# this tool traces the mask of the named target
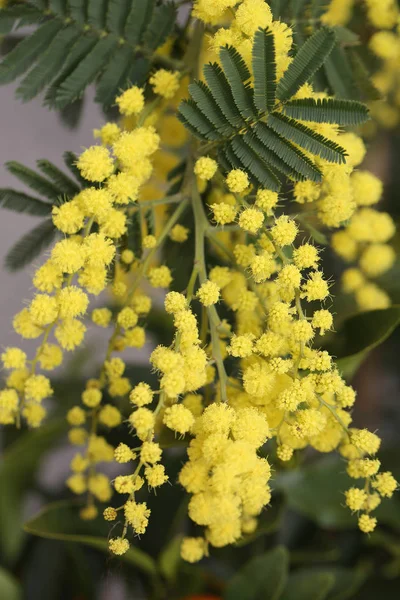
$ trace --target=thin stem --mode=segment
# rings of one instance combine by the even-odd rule
[[[192,187],[192,203],[195,225],[195,265],[197,266],[200,282],[203,283],[207,280],[207,272],[205,258],[205,236],[209,227],[209,223],[204,211],[200,195],[199,194],[196,181],[194,181]],[[221,398],[223,402],[227,402],[227,382],[228,378],[225,369],[220,347],[220,339],[218,333],[221,323],[217,310],[214,306],[207,307],[207,314],[209,323],[213,353],[218,372],[220,382]]]

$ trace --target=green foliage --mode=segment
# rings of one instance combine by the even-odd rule
[[[67,501],[59,501],[47,506],[25,524],[24,529],[27,533],[44,538],[86,545],[106,553],[108,552],[107,525],[100,515],[95,521],[82,521],[79,516],[79,506],[75,503]],[[143,572],[152,577],[156,576],[157,572],[156,564],[150,556],[138,548],[132,546],[121,558],[125,562],[139,569]],[[96,534],[99,530],[103,531],[104,537]]]
[[[282,474],[277,477],[274,484],[277,488],[285,493],[288,506],[292,509],[316,523],[322,528],[338,530],[343,529],[357,529],[357,517],[349,512],[344,503],[344,491],[353,486],[355,482],[346,474],[343,462],[334,457],[327,457],[311,465]],[[390,503],[383,503],[379,506],[374,514],[380,523],[388,524],[400,530],[400,502],[394,497]]]
[[[355,372],[369,353],[372,350],[384,342],[400,324],[400,306],[395,305],[383,310],[377,310],[362,312],[346,319],[336,334],[332,339],[328,349],[332,355],[336,357],[336,362],[343,375],[350,378]]]
[[[1,11],[0,25],[7,34],[14,28],[29,23],[38,27],[21,41],[4,59],[0,65],[0,84],[8,83],[25,74],[24,78],[17,89],[17,96],[26,101],[31,99],[47,88],[46,103],[61,110],[81,97],[91,82],[97,82],[96,100],[107,107],[112,105],[118,92],[132,84],[143,84],[153,63],[161,57],[151,56],[155,50],[163,44],[172,31],[176,20],[176,8],[173,2],[159,4],[152,0],[89,0],[85,3],[80,0],[16,3]]]
[[[52,420],[39,430],[33,430],[25,433],[7,449],[3,457],[0,469],[0,483],[2,491],[0,495],[0,545],[2,555],[7,562],[13,562],[18,555],[23,537],[21,525],[23,501],[26,489],[31,485],[37,469],[44,454],[55,445],[67,428],[66,419]]]
[[[289,558],[287,550],[282,547],[278,547],[272,551],[255,557],[248,562],[230,581],[224,596],[224,600],[256,600],[259,598],[267,598],[270,600],[279,600],[286,583]]]
[[[4,569],[0,567],[0,597],[9,600],[22,600],[22,590],[19,584],[13,576]]]
[[[67,153],[63,156],[66,165],[75,179],[67,175],[50,161],[43,159],[37,161],[37,166],[41,173],[35,171],[16,161],[6,163],[7,170],[33,191],[44,197],[46,201],[26,193],[9,188],[0,188],[0,207],[16,212],[41,217],[46,217],[41,223],[25,234],[12,246],[5,258],[5,267],[11,271],[17,271],[30,263],[53,242],[57,234],[57,230],[53,224],[51,216],[53,206],[61,203],[79,193],[80,189],[88,183],[82,179],[76,166],[77,157],[72,153]]]
[[[279,546],[275,549],[250,559],[230,580],[223,597],[224,600],[258,600],[262,598],[268,600],[345,600],[351,597],[361,586],[365,578],[366,573],[365,569],[349,569],[332,567],[301,569],[289,573],[289,566],[290,554],[284,547]]]
[[[184,125],[200,140],[210,142],[211,147],[218,150],[219,159],[225,170],[233,168],[247,169],[254,184],[278,191],[284,178],[296,181],[306,180],[321,181],[321,172],[302,150],[310,152],[332,162],[344,163],[346,153],[343,148],[298,121],[308,121],[346,125],[356,125],[368,119],[368,109],[359,102],[330,99],[319,101],[309,98],[302,100],[290,100],[303,84],[310,80],[327,58],[335,43],[335,33],[330,29],[322,28],[304,44],[277,85],[274,37],[270,31],[261,29],[256,32],[253,47],[253,62],[254,90],[250,86],[250,73],[242,56],[232,47],[221,48],[220,53],[222,68],[216,64],[205,65],[204,72],[206,83],[196,82],[189,87],[190,99],[180,104],[179,116]]]

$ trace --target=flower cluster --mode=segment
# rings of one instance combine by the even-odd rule
[[[107,123],[94,134],[102,141],[81,153],[76,166],[86,184],[80,193],[53,208],[53,223],[64,238],[55,243],[47,260],[34,274],[35,297],[14,319],[14,330],[25,339],[39,339],[39,346],[32,360],[18,346],[5,348],[0,358],[8,372],[5,389],[0,392],[0,423],[38,427],[46,414],[44,405],[53,393],[51,381],[38,370],[50,371],[62,364],[63,354],[83,345],[89,313],[92,325],[111,332],[99,372],[87,382],[79,403],[68,410],[69,440],[76,448],[67,485],[71,492],[88,498],[80,517],[93,520],[101,503],[105,520],[113,523],[113,536],[109,541],[110,552],[121,556],[129,550],[131,536],[145,534],[151,510],[140,495],[146,485],[152,492],[167,482],[162,432],[187,442],[187,459],[179,474],[179,483],[190,496],[188,515],[196,526],[204,527],[202,535],[183,538],[181,556],[192,563],[208,554],[210,547],[224,547],[255,531],[258,517],[271,501],[271,458],[278,466],[291,461],[294,453],[309,447],[323,453],[338,451],[346,460],[349,477],[363,481],[345,492],[346,506],[359,515],[359,529],[368,534],[377,524],[373,512],[383,498],[391,497],[398,485],[390,472],[380,471],[378,435],[352,426],[351,412],[357,393],[340,375],[333,357],[321,348],[323,336],[334,329],[330,279],[323,273],[320,248],[306,237],[303,228],[309,212],[323,228],[335,229],[330,239],[334,251],[347,262],[359,261],[343,273],[343,290],[354,293],[360,309],[385,308],[391,303],[386,293],[370,281],[390,269],[396,256],[389,242],[396,231],[390,215],[374,209],[382,194],[382,183],[372,173],[359,169],[366,151],[362,138],[333,124],[307,123],[313,130],[346,149],[347,161],[333,164],[308,152],[309,158],[322,172],[322,182],[298,181],[292,184],[295,211],[274,191],[255,187],[250,173],[238,167],[225,172],[213,145],[196,146],[173,113],[177,103],[187,90],[188,79],[175,70],[158,69],[144,88],[133,86],[115,98],[122,117],[118,123]],[[218,61],[221,46],[232,45],[243,56],[250,71],[253,40],[258,27],[271,29],[275,40],[278,81],[291,63],[292,29],[275,19],[265,0],[195,0],[192,14],[211,28],[203,49],[203,59]],[[158,305],[163,297],[165,317],[174,327],[173,339],[149,350],[149,363],[159,383],[132,383],[120,352],[131,354],[152,341],[146,338],[146,319],[151,312],[154,289]],[[170,245],[194,241],[193,271],[180,289],[176,269],[163,261],[162,246],[167,239]],[[328,24],[344,24],[349,20],[353,3],[333,0],[321,19]],[[377,27],[391,29],[394,2],[387,0],[378,16],[375,2],[365,1],[370,21]],[[388,39],[372,38],[371,49],[384,60],[393,61]],[[99,470],[99,464],[115,462],[120,471],[113,481]],[[327,98],[305,83],[294,98]],[[135,441],[109,444],[109,430],[116,438],[124,426]],[[105,294],[89,312],[90,297]],[[179,222],[188,208],[191,216]],[[222,307],[229,321],[219,317]],[[270,459],[264,457],[267,442]]]

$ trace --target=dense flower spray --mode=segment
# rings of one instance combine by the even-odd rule
[[[320,248],[305,237],[302,226],[305,211],[312,212],[317,222],[330,231],[333,250],[347,262],[357,261],[342,274],[344,291],[354,293],[360,309],[386,308],[391,300],[372,280],[391,267],[396,256],[389,243],[396,231],[391,217],[375,208],[382,195],[382,182],[361,166],[366,151],[361,137],[330,123],[307,122],[314,131],[346,149],[347,161],[337,164],[308,152],[309,159],[322,171],[322,181],[291,181],[295,209],[277,192],[252,184],[251,174],[240,168],[225,170],[213,148],[195,144],[173,112],[187,91],[188,73],[159,68],[148,79],[153,101],[146,102],[146,91],[134,85],[115,99],[122,117],[119,123],[107,123],[94,133],[101,143],[82,151],[76,166],[87,185],[77,196],[53,208],[53,222],[63,236],[34,275],[35,296],[14,318],[14,330],[25,339],[38,339],[38,349],[31,360],[19,347],[6,348],[1,357],[8,374],[6,388],[0,392],[0,423],[39,427],[46,415],[44,401],[53,395],[51,380],[42,373],[59,367],[65,354],[84,344],[88,314],[93,325],[111,331],[98,376],[88,381],[79,401],[67,414],[70,443],[77,447],[67,484],[71,491],[86,498],[80,517],[92,520],[101,504],[105,521],[115,522],[109,549],[119,556],[129,550],[131,536],[145,534],[151,510],[139,497],[143,485],[155,491],[169,480],[164,465],[160,431],[167,429],[188,442],[187,459],[179,473],[179,483],[190,495],[188,514],[200,533],[182,540],[182,558],[196,563],[214,547],[230,545],[257,528],[257,519],[271,500],[271,464],[263,449],[265,444],[276,462],[290,462],[294,453],[309,447],[323,453],[337,450],[347,461],[347,471],[356,484],[344,493],[347,507],[358,515],[359,528],[368,534],[377,526],[373,513],[383,498],[392,496],[398,484],[389,472],[381,471],[377,455],[381,439],[374,433],[352,427],[351,411],[357,395],[341,376],[330,353],[319,348],[323,336],[334,328],[329,278],[322,272]],[[211,28],[202,45],[202,61],[219,60],[220,48],[228,44],[240,52],[252,73],[252,43],[258,28],[269,28],[274,36],[278,82],[291,63],[292,29],[273,17],[269,5],[262,0],[196,0],[192,15]],[[150,363],[159,380],[155,390],[145,381],[132,385],[120,353],[143,347],[146,341],[145,322],[152,308],[151,287],[165,290],[164,308],[175,329],[170,347],[159,345],[151,352]],[[162,246],[167,239],[180,245],[194,238],[195,254],[192,274],[185,290],[171,290],[175,274],[163,261]],[[346,23],[353,4],[333,0],[323,18],[327,24]],[[395,9],[388,1],[378,17],[375,3],[367,1],[370,22],[383,29],[395,26],[389,17]],[[166,195],[166,175],[175,168],[184,175],[180,193]],[[109,444],[108,430],[127,426],[133,443]],[[306,83],[296,92],[295,99],[328,97]],[[121,466],[120,474],[112,482],[98,466],[109,461]],[[126,244],[128,228],[137,225],[141,244],[134,248]],[[113,300],[89,309],[91,299],[108,290]],[[388,42],[377,36],[370,45],[382,58]],[[206,244],[215,259],[210,269],[205,257]],[[193,231],[182,216],[192,209]],[[110,504],[114,491],[122,500],[116,508]],[[229,322],[218,315],[222,310],[231,317]],[[182,147],[186,158],[182,170],[180,156]]]

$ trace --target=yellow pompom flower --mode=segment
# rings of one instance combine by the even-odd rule
[[[62,348],[69,351],[73,350],[83,342],[84,337],[86,330],[86,326],[77,319],[68,319],[60,323],[55,330],[55,336],[59,343]]]
[[[364,453],[372,455],[376,454],[379,449],[381,442],[380,438],[375,434],[365,429],[361,430],[357,429],[352,429],[350,437],[351,443]]]
[[[125,444],[124,443],[120,443],[115,449],[114,454],[115,461],[121,464],[126,463],[135,458],[135,456],[131,449]]]
[[[220,225],[224,225],[232,222],[235,220],[237,212],[235,206],[222,202],[217,204],[215,203],[210,206],[210,207],[213,212],[213,216],[216,223]]]
[[[50,383],[49,379],[43,375],[31,375],[25,382],[25,395],[28,400],[33,400],[39,402],[53,394],[53,390]]]
[[[86,294],[81,289],[76,286],[67,286],[60,291],[57,298],[59,310],[59,316],[64,319],[76,317],[84,314],[88,306],[89,300]]]
[[[91,316],[93,323],[94,323],[99,326],[105,328],[109,325],[112,318],[112,313],[109,309],[105,308],[97,308],[99,309],[94,309]]]
[[[235,17],[235,24],[241,32],[247,36],[252,37],[259,28],[263,28],[264,29],[272,24],[272,13],[270,8],[264,0],[244,0],[237,10]]]
[[[194,173],[201,179],[207,181],[211,180],[215,174],[218,168],[217,162],[213,159],[207,156],[199,158],[196,162],[194,169]]]
[[[120,128],[119,128],[118,124],[114,123],[106,123],[103,127],[99,129],[95,129],[93,133],[95,138],[100,138],[102,144],[111,146],[116,140],[119,136],[121,132]]]
[[[143,406],[152,402],[153,398],[153,393],[149,385],[143,382],[142,382],[133,388],[130,394],[129,398],[132,403],[139,407]]]
[[[52,217],[55,227],[62,232],[68,234],[74,234],[81,230],[83,226],[85,217],[84,213],[81,210],[78,201],[65,202],[60,206],[54,206],[52,210]]]
[[[318,249],[314,246],[310,244],[304,244],[294,249],[293,254],[293,259],[295,264],[299,269],[316,268],[320,259],[319,256]]]
[[[187,306],[187,302],[186,298],[183,294],[176,292],[168,292],[165,298],[164,306],[167,313],[172,314],[176,313],[182,310],[185,310]]]
[[[33,428],[37,428],[40,427],[47,413],[44,407],[38,404],[31,404],[24,407],[22,411],[22,414],[26,421],[28,425]]]
[[[359,263],[362,270],[366,275],[373,278],[381,275],[390,269],[393,265],[396,259],[396,252],[392,247],[386,244],[370,244],[363,252],[360,258],[360,262]]]
[[[259,209],[249,208],[242,211],[239,217],[239,226],[244,230],[250,233],[255,234],[261,227],[264,221],[264,215]]]
[[[312,327],[316,329],[320,329],[320,335],[324,335],[325,331],[330,330],[333,324],[333,316],[328,310],[322,309],[314,312],[312,319]]]
[[[13,327],[16,332],[22,337],[26,339],[34,339],[38,337],[42,334],[42,329],[34,323],[32,317],[28,308],[25,308],[14,316],[13,323]]]
[[[69,274],[73,274],[83,267],[85,261],[86,255],[85,249],[73,239],[66,239],[58,242],[54,247],[51,254],[51,258],[53,262],[60,270],[62,272]]]
[[[362,170],[353,172],[351,179],[351,183],[355,202],[359,206],[370,206],[377,203],[381,198],[383,191],[383,184],[381,180],[368,171],[360,171]]]
[[[115,407],[107,403],[99,412],[99,422],[108,427],[112,428],[116,427],[121,424],[122,420],[121,414],[119,410]]]
[[[38,361],[40,365],[43,370],[52,370],[59,366],[62,362],[63,358],[63,353],[60,347],[54,344],[46,343],[42,347],[38,356]]]
[[[179,224],[176,224],[172,229],[170,233],[170,239],[175,242],[180,243],[184,243],[188,238],[189,233],[189,229]]]
[[[256,200],[255,204],[269,216],[273,215],[273,211],[277,205],[279,197],[277,193],[269,190],[261,189],[257,191]]]
[[[61,287],[63,280],[63,275],[59,268],[50,260],[47,260],[36,272],[33,279],[33,283],[36,288],[41,291],[49,293]]]
[[[208,307],[218,302],[220,297],[220,289],[217,284],[209,280],[201,285],[197,293],[197,295],[200,301],[204,306]]]
[[[172,99],[178,91],[180,83],[180,75],[178,71],[173,72],[163,69],[157,71],[150,77],[149,82],[152,85],[154,93],[159,95],[166,99]]]
[[[239,194],[243,192],[248,188],[249,184],[249,179],[247,173],[239,169],[231,170],[226,179],[227,186],[231,192]]]
[[[368,496],[366,492],[362,489],[353,487],[345,492],[346,501],[346,505],[350,508],[351,511],[356,512],[362,509]]]
[[[109,540],[109,551],[118,556],[121,556],[125,554],[129,549],[130,545],[129,546],[129,542],[126,538],[122,538],[121,537],[117,538],[113,538]]]
[[[129,173],[121,172],[111,176],[107,182],[107,189],[113,201],[118,204],[128,204],[129,202],[133,202],[137,200],[139,189],[139,183],[135,176]]]
[[[147,507],[147,503],[137,503],[133,500],[129,500],[124,507],[124,511],[125,517],[127,521],[132,527],[137,534],[144,534],[148,524],[148,520],[151,511]]]
[[[398,486],[398,482],[396,480],[393,476],[391,472],[385,472],[377,475],[375,481],[372,482],[372,486],[377,490],[382,497],[388,497],[388,498],[392,497]]]
[[[39,326],[44,326],[48,325],[56,320],[58,315],[58,307],[56,298],[45,294],[38,294],[32,301],[29,307],[29,312],[33,322]]]
[[[118,514],[116,510],[112,507],[107,507],[103,512],[103,518],[107,521],[115,521],[117,517]]]
[[[168,288],[172,281],[172,277],[170,269],[166,266],[161,266],[159,267],[154,267],[149,270],[148,276],[151,286],[156,288],[159,287],[164,288]]]
[[[85,238],[84,244],[84,248],[87,258],[89,264],[97,267],[108,266],[112,261],[115,255],[115,247],[111,240],[107,238],[101,233],[93,233]]]
[[[227,351],[231,356],[243,358],[251,356],[253,352],[254,338],[256,337],[251,333],[249,334],[237,335],[233,335],[230,341],[230,346],[227,347]]]
[[[359,527],[359,529],[364,533],[371,533],[375,528],[377,523],[377,519],[368,515],[369,514],[364,514],[359,517],[358,523]]]
[[[138,316],[134,310],[129,307],[124,307],[119,313],[117,317],[117,323],[125,329],[132,328],[137,324],[138,320]]]
[[[109,152],[108,149],[102,146],[92,146],[83,152],[80,156],[77,162],[77,166],[82,176],[89,181],[96,182],[101,182],[108,178],[112,173],[114,169],[114,164]]]
[[[25,352],[18,348],[14,347],[7,347],[1,355],[1,359],[5,368],[8,369],[23,369],[25,366],[27,357]]]
[[[146,463],[153,464],[159,462],[161,458],[162,451],[158,443],[153,442],[149,442],[145,441],[141,447],[140,456],[143,463],[148,464]]]
[[[195,563],[201,560],[205,554],[206,550],[206,544],[204,539],[200,537],[195,538],[191,537],[187,537],[182,540],[180,552],[181,557],[185,560],[190,563]]]
[[[284,215],[283,215],[277,219],[276,218],[275,224],[271,230],[271,234],[274,240],[278,246],[282,246],[291,245],[294,241],[297,235],[298,231],[297,225],[294,220]]]
[[[121,95],[116,98],[116,102],[118,106],[120,113],[126,116],[138,115],[142,111],[144,107],[144,97],[143,90],[137,86],[133,86],[125,91]]]
[[[66,417],[69,424],[75,427],[79,426],[85,423],[86,419],[86,414],[84,410],[79,406],[75,406],[69,410]]]
[[[164,411],[163,421],[166,426],[174,431],[183,435],[189,431],[192,427],[194,423],[194,418],[192,413],[184,405],[180,404],[175,404],[170,407],[166,408],[165,413]]]

